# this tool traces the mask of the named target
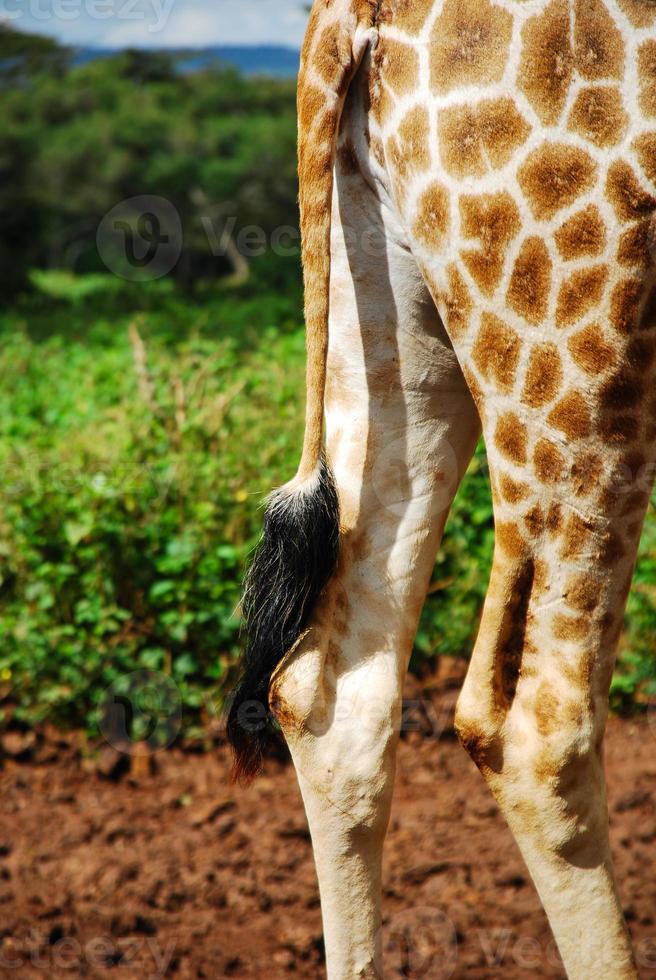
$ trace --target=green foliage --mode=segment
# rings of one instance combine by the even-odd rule
[[[53,314],[52,299],[30,299],[0,321],[0,365],[6,390],[0,413],[0,603],[0,697],[5,697],[5,712],[30,725],[44,718],[66,725],[79,724],[97,732],[98,706],[107,687],[138,669],[167,674],[180,692],[187,731],[219,708],[233,673],[238,647],[240,585],[247,557],[259,533],[264,495],[295,471],[301,440],[304,347],[298,295],[284,301],[263,284],[255,301],[226,291],[191,303],[162,282],[140,287],[142,313],[120,309],[135,302],[111,291],[104,296],[83,282],[36,277],[48,294],[66,295]],[[413,660],[414,669],[429,670],[436,654],[468,656],[474,641],[491,563],[493,526],[485,453],[480,445],[455,502],[422,617]],[[612,693],[615,707],[626,708],[656,695],[653,640],[656,617],[656,522],[648,518]]]
[[[183,250],[173,275],[184,284],[231,273],[230,261],[212,247],[233,218],[232,235],[253,224],[269,235],[277,226],[297,226],[295,87],[291,81],[242,78],[235,70],[218,68],[188,75],[179,74],[172,58],[157,52],[131,51],[70,68],[67,53],[50,40],[0,29],[0,75],[4,81],[0,117],[0,208],[3,218],[3,243],[0,247],[0,295],[12,296],[25,285],[30,268],[54,268],[84,273],[106,271],[96,248],[96,232],[103,216],[122,200],[144,194],[165,197],[176,209],[183,225]]]
[[[239,591],[245,560],[258,535],[263,494],[293,468],[299,444],[304,341],[300,331],[284,332],[270,322],[240,335],[205,337],[207,310],[198,306],[163,334],[156,315],[126,316],[111,322],[99,317],[83,339],[63,339],[57,332],[36,341],[25,324],[12,315],[3,322],[0,368],[6,383],[0,422],[0,634],[0,684],[10,688],[13,716],[28,724],[47,717],[58,723],[94,725],[96,707],[104,690],[122,674],[142,668],[167,672],[179,687],[185,708],[195,714],[221,692],[237,649]]]
[[[247,557],[259,534],[264,494],[294,473],[301,444],[304,350],[298,258],[267,253],[250,261],[247,281],[228,257],[212,254],[206,219],[218,238],[233,215],[232,237],[251,223],[269,233],[279,225],[296,226],[294,90],[292,83],[244,79],[231,69],[181,76],[168,56],[131,51],[74,69],[56,43],[0,28],[0,70],[5,90],[0,112],[0,201],[4,244],[0,246],[0,296],[12,299],[12,310],[0,316],[0,370],[3,380],[0,428],[0,713],[31,726],[44,718],[97,731],[101,701],[108,686],[124,693],[134,671],[159,671],[179,690],[187,732],[220,706],[234,671],[238,648],[240,586]],[[436,654],[468,656],[474,642],[491,564],[494,533],[485,454],[479,447],[455,502],[418,630],[413,666],[428,671]],[[102,216],[122,199],[143,194],[166,196],[181,215],[185,247],[172,277],[139,285],[108,274],[96,250],[95,234]],[[622,710],[656,697],[653,645],[656,622],[656,523],[649,513],[612,691],[613,704]]]
[[[490,572],[494,537],[491,499],[487,474],[487,461],[482,441],[476,451],[452,508],[449,520],[449,531],[445,536],[438,554],[433,580],[425,604],[416,639],[413,666],[419,667],[422,661],[431,659],[440,654],[461,656],[470,653],[477,632],[478,622]]]

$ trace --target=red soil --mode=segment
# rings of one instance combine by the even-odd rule
[[[264,775],[246,791],[228,785],[229,756],[224,746],[206,754],[177,749],[157,755],[154,771],[102,777],[108,759],[83,760],[77,739],[50,735],[31,745],[15,735],[5,735],[5,757],[0,769],[0,977],[106,977],[131,978],[319,978],[323,975],[320,912],[309,838],[292,768],[272,758]],[[386,848],[385,899],[387,977],[432,978],[564,977],[541,907],[513,841],[480,776],[454,738],[449,723],[452,691],[447,690],[410,715],[420,728],[444,730],[439,738],[413,731],[402,740],[392,820]],[[607,752],[612,838],[623,902],[638,953],[642,977],[656,976],[656,725],[610,719]],[[403,967],[404,947],[411,957]]]

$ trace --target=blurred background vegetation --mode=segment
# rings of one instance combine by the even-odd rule
[[[140,667],[170,674],[182,694],[186,733],[199,732],[217,713],[233,676],[239,641],[239,593],[245,562],[259,534],[263,495],[294,472],[301,442],[304,347],[298,250],[243,259],[235,245],[240,231],[255,223],[269,236],[279,225],[297,228],[294,81],[244,77],[228,67],[182,72],[171,56],[133,51],[79,65],[56,42],[0,28],[0,207],[3,235],[0,247],[0,370],[3,380],[0,416],[0,709],[3,721],[30,727],[47,720],[97,733],[98,706],[109,683]],[[427,673],[438,655],[469,656],[490,568],[493,528],[484,449],[480,447],[460,490],[440,553],[416,642],[413,669]],[[160,195],[174,204],[185,230],[181,258],[167,277],[136,284],[109,273],[97,251],[96,232],[103,216],[120,201],[141,194]],[[615,708],[640,708],[656,693],[653,646],[656,629],[656,522],[649,511],[612,693]],[[223,239],[223,249],[211,248],[211,237]]]

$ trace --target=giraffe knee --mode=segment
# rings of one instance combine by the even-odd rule
[[[400,686],[395,670],[391,675],[383,664],[363,664],[332,678],[324,663],[322,670],[316,672],[293,665],[276,678],[270,692],[270,705],[287,741],[297,772],[321,790],[322,796],[335,802],[347,816],[352,831],[369,833],[384,825],[393,782],[394,758],[400,719]]]
[[[457,708],[454,723],[455,732],[461,744],[474,763],[484,774],[488,771],[499,771],[502,760],[502,746],[498,729],[490,720],[479,715],[464,712],[461,708]]]
[[[364,665],[335,677],[325,670],[305,671],[290,667],[273,680],[269,694],[269,706],[289,743],[302,739],[317,739],[326,737],[335,743],[344,742],[346,754],[372,743],[383,747],[398,734],[401,703],[400,685],[396,675],[391,677]]]

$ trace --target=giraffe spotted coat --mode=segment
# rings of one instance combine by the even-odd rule
[[[321,891],[329,978],[382,977],[381,855],[391,802],[402,685],[422,604],[449,508],[482,428],[488,451],[495,518],[495,557],[479,634],[457,710],[456,729],[509,821],[546,910],[569,976],[581,980],[637,977],[609,853],[602,745],[615,651],[656,460],[656,2],[640,0],[316,0],[306,39],[299,82],[301,204],[308,330],[308,419],[304,457],[292,494],[316,471],[325,409],[326,450],[339,497],[341,542],[338,567],[296,641],[273,673],[270,701],[290,746],[310,822]]]

